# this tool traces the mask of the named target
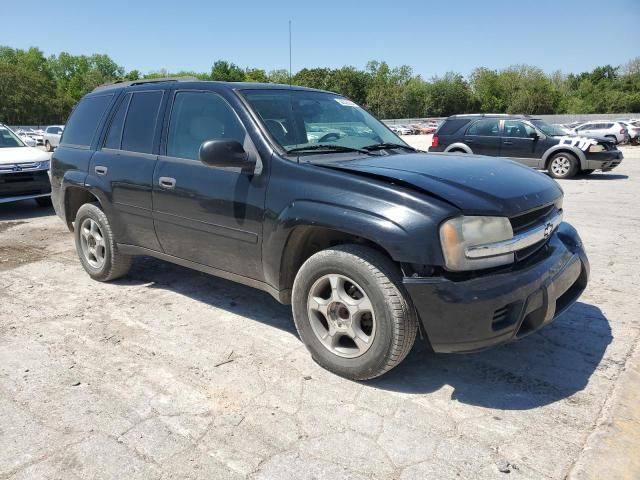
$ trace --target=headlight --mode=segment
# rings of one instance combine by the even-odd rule
[[[605,151],[605,147],[604,146],[599,144],[594,144],[596,145],[591,145],[588,150],[591,153],[595,153]]]
[[[504,217],[462,216],[448,220],[441,225],[440,232],[440,238],[444,256],[446,269],[454,271],[464,271],[488,268],[513,263],[514,259],[514,253],[507,253],[484,258],[468,258],[465,252],[466,248],[513,239],[513,232],[509,219]]]
[[[40,162],[40,168],[43,169],[47,169],[47,171],[50,167],[50,161],[48,160],[46,161],[44,161]]]

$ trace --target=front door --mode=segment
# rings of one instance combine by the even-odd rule
[[[115,233],[119,243],[140,246],[156,250],[160,249],[154,229],[152,215],[152,187],[153,173],[157,159],[156,149],[159,138],[158,127],[164,91],[153,90],[128,93],[121,100],[111,120],[108,132],[102,146],[93,156],[89,172],[97,181],[102,183],[100,189],[110,195],[113,211],[109,213],[116,218],[111,224],[118,229]]]
[[[503,124],[502,143],[500,156],[509,157],[531,167],[538,167],[541,160],[542,152],[540,152],[541,140],[538,136],[534,136],[537,132],[533,127],[519,120],[505,120]]]
[[[165,253],[179,258],[258,280],[262,280],[261,247],[266,181],[266,174],[258,175],[235,168],[221,168],[208,166],[199,161],[199,148],[204,141],[217,139],[238,140],[252,156],[258,154],[247,132],[231,106],[216,92],[180,90],[174,93],[166,138],[166,155],[160,157],[154,173],[153,189],[154,222],[159,241]]]
[[[474,154],[496,156],[500,155],[501,140],[499,126],[499,119],[480,119],[471,125],[467,129],[464,139],[464,143],[470,147]]]

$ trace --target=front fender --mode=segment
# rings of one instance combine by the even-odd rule
[[[430,217],[418,211],[400,205],[388,208],[384,215],[374,208],[365,210],[335,203],[330,203],[314,200],[297,200],[282,210],[275,221],[271,232],[265,232],[263,248],[263,263],[265,279],[271,285],[280,287],[282,259],[285,255],[289,238],[297,227],[315,227],[326,228],[334,231],[359,237],[375,244],[387,252],[395,262],[431,265],[442,264],[442,255],[438,237],[438,228],[439,216]]]
[[[542,158],[542,166],[546,167],[548,159],[557,152],[562,151],[567,151],[573,153],[579,160],[581,169],[587,169],[587,162],[585,152],[577,147],[579,146],[563,143],[550,147],[543,155]]]

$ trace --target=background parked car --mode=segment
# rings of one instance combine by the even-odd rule
[[[46,151],[50,152],[59,145],[60,140],[64,127],[65,126],[59,125],[54,126],[48,126],[45,130],[43,136],[44,144]]]
[[[403,125],[394,125],[390,126],[390,128],[393,132],[399,135],[408,135],[412,134],[412,130],[408,127]]]
[[[35,147],[37,144],[36,140],[29,135],[26,131],[20,129],[14,132],[27,146],[31,147]]]
[[[627,133],[626,128],[620,123],[612,121],[591,121],[583,124],[574,129],[573,132],[578,135],[594,137],[600,137],[612,139],[616,144],[623,142]]]
[[[640,139],[640,122],[634,122],[621,120],[617,122],[621,124],[627,129],[628,138],[630,143],[637,144]]]

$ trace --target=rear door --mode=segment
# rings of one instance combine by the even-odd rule
[[[153,187],[153,201],[156,232],[164,252],[176,257],[253,279],[262,280],[261,252],[262,228],[267,175],[254,175],[236,168],[221,168],[204,165],[199,159],[199,148],[206,140],[238,140],[250,155],[259,155],[250,137],[235,111],[221,95],[213,91],[177,90],[173,95],[164,145],[165,155],[161,156],[154,174]]]
[[[537,131],[525,122],[518,120],[504,120],[503,125],[501,156],[510,157],[530,167],[537,167],[540,161],[542,155],[541,148],[541,142],[539,138],[533,136]]]
[[[141,90],[126,93],[120,100],[111,119],[107,133],[101,146],[93,157],[90,171],[102,184],[101,188],[110,198],[113,209],[113,215],[117,217],[113,223],[119,243],[141,246],[155,250],[160,250],[153,224],[152,213],[152,189],[153,173],[157,160],[157,152],[162,109],[165,95],[162,90]]]
[[[464,143],[468,145],[475,154],[495,156],[501,155],[501,139],[499,125],[499,119],[481,119],[475,122],[468,127],[464,137]]]

